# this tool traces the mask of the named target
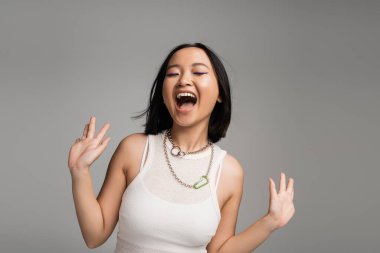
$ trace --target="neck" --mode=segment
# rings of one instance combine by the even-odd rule
[[[204,126],[181,127],[175,124],[174,123],[171,129],[171,133],[172,139],[175,145],[178,145],[181,149],[182,151],[186,152],[190,152],[198,150],[204,147],[208,142],[208,125]]]

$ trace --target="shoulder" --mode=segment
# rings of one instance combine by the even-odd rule
[[[139,163],[142,157],[144,149],[148,135],[144,133],[134,133],[125,137],[120,141],[118,149],[119,148],[120,148],[124,157],[125,164],[124,167],[124,172],[125,172],[130,168],[138,166]]]
[[[238,160],[232,155],[228,153],[226,153],[222,164],[222,168],[223,174],[228,176],[230,178],[235,179],[232,181],[242,181],[244,177],[244,172],[243,168]]]
[[[125,137],[120,141],[120,145],[121,145],[125,148],[130,148],[136,145],[138,145],[145,144],[146,138],[147,140],[148,135],[144,133],[134,133]]]
[[[220,183],[226,192],[228,192],[229,198],[230,198],[234,195],[241,195],[244,181],[244,170],[242,166],[238,160],[232,155],[228,153],[227,152],[223,160],[222,164],[221,179],[220,177],[221,182]]]

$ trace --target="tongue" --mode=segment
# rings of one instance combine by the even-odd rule
[[[193,103],[186,103],[182,104],[179,108],[181,112],[187,112],[191,110],[192,110],[192,109],[194,105]]]

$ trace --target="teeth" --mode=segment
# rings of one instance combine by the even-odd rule
[[[193,94],[189,93],[178,93],[177,95],[177,99],[184,96],[189,96],[195,98],[195,96]]]

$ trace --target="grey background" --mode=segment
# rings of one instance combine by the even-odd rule
[[[0,251],[8,253],[30,252],[111,252],[115,249],[117,228],[105,244],[94,250],[87,249],[81,235],[75,212],[71,189],[71,179],[67,164],[68,151],[74,140],[82,134],[83,127],[92,114],[97,117],[97,131],[106,122],[112,123],[107,135],[112,138],[109,146],[91,169],[95,194],[100,190],[111,155],[122,138],[134,132],[141,132],[143,120],[134,121],[129,118],[146,107],[150,87],[163,59],[175,45],[185,42],[202,42],[214,49],[223,59],[231,80],[233,103],[232,121],[227,136],[218,144],[239,159],[245,170],[245,184],[237,228],[237,234],[266,213],[269,199],[268,178],[272,177],[278,182],[280,170],[295,178],[295,215],[286,227],[277,231],[255,251],[263,253],[378,252],[380,218],[378,219],[379,208],[380,102],[379,45],[380,1],[285,1],[279,0],[239,1],[21,1],[0,1],[0,111],[1,115],[0,148],[1,159],[0,182]]]

